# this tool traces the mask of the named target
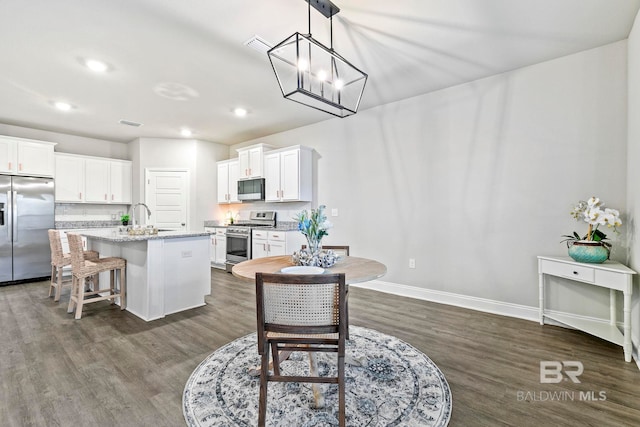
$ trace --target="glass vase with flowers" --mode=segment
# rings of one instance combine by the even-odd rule
[[[328,230],[333,226],[324,213],[326,205],[321,205],[316,209],[311,209],[310,214],[307,210],[302,211],[294,218],[298,223],[298,229],[305,237],[307,241],[307,248],[293,253],[293,264],[308,266],[318,266],[328,268],[334,265],[339,257],[332,251],[322,251],[322,238],[328,234]]]
[[[324,211],[327,207],[325,205],[321,205],[316,209],[311,209],[310,213],[305,210],[301,211],[295,218],[298,222],[298,230],[306,237],[309,253],[314,254],[319,253],[322,248],[321,244],[322,238],[328,234],[327,230],[332,227],[332,223],[328,221]]]

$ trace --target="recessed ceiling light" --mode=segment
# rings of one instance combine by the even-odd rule
[[[234,109],[234,114],[238,117],[242,117],[246,116],[248,112],[245,108],[238,107]]]
[[[74,107],[70,104],[65,102],[59,101],[57,101],[52,104],[59,110],[64,111],[68,111],[72,109]]]
[[[186,128],[183,128],[181,131],[181,135],[185,137],[189,137],[193,134],[191,130]]]
[[[85,61],[85,65],[91,70],[95,72],[105,72],[108,68],[107,64],[101,61],[93,59],[88,59]]]

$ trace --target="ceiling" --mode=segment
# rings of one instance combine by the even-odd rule
[[[193,138],[229,144],[233,144],[332,118],[327,114],[283,99],[267,56],[243,44],[255,34],[274,45],[297,31],[307,33],[307,3],[303,0],[0,0],[0,123],[123,142],[140,137],[180,138],[180,128],[193,129]],[[369,76],[359,111],[621,40],[627,38],[640,4],[638,0],[337,0],[333,1],[342,11],[334,17],[334,49]],[[329,21],[313,9],[311,27],[314,38],[329,45]],[[82,65],[83,59],[96,58],[108,63],[109,71],[97,75]],[[74,107],[68,112],[57,111],[51,104],[62,99]],[[239,105],[250,111],[245,118],[236,118],[232,111]],[[118,123],[120,118],[144,124],[137,128]]]

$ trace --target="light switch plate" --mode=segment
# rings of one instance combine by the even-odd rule
[[[338,216],[338,209],[336,208],[332,208],[331,211],[331,216],[336,217]]]

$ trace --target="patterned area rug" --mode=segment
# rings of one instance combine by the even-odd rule
[[[397,338],[366,328],[351,326],[346,350],[349,363],[346,367],[346,420],[348,426],[447,426],[452,408],[451,392],[443,373],[425,354]],[[186,384],[183,396],[183,410],[188,426],[257,426],[259,378],[250,376],[247,368],[260,365],[255,333],[238,339],[212,353],[194,371]],[[268,383],[267,426],[337,426],[337,385],[321,385],[325,398],[325,408],[313,409],[314,402],[310,383]],[[280,363],[283,373],[290,374],[297,372],[308,374],[308,353],[296,352],[285,362]],[[318,353],[320,375],[335,374],[335,353]]]

